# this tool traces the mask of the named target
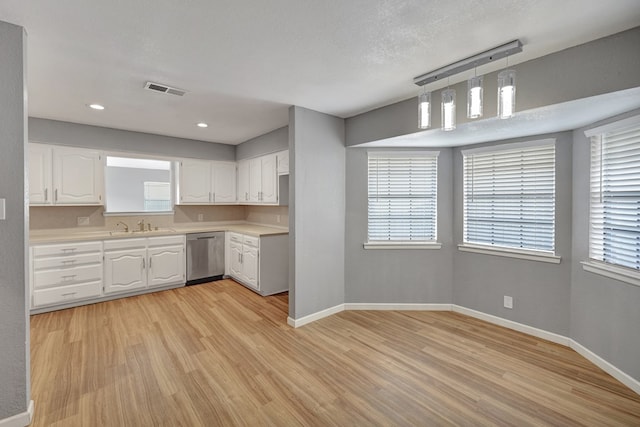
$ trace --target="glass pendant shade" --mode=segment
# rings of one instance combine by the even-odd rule
[[[441,118],[441,126],[444,131],[450,131],[456,129],[456,93],[454,89],[446,89],[442,91]]]
[[[515,113],[515,94],[516,90],[515,81],[515,70],[503,70],[498,75],[498,109],[497,113],[499,118],[504,119],[512,117]]]
[[[475,77],[468,80],[467,105],[467,117],[473,119],[482,117],[483,113],[483,76]]]
[[[431,92],[425,92],[420,94],[418,98],[419,108],[419,129],[426,129],[430,128],[431,124]]]

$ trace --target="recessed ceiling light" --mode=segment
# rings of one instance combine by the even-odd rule
[[[106,108],[102,105],[98,104],[90,104],[89,107],[96,110],[103,110]]]
[[[208,124],[203,122],[199,122],[201,123],[197,123],[197,126],[201,128],[207,128],[208,126]]]

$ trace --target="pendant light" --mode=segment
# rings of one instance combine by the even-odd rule
[[[453,131],[456,127],[456,93],[454,89],[448,88],[442,91],[441,118],[441,126],[444,131]]]
[[[483,113],[483,76],[478,77],[474,75],[474,77],[470,78],[467,82],[468,89],[467,92],[467,118],[473,119],[482,117]]]
[[[460,73],[503,58],[507,58],[507,69],[498,74],[498,117],[503,118],[513,117],[515,110],[515,71],[508,68],[508,56],[522,52],[522,42],[517,39],[444,66],[413,78],[413,83],[419,86],[423,86],[440,81]],[[472,119],[483,117],[483,76],[478,77],[474,72],[474,77],[468,80],[467,87],[468,91],[467,104],[467,117]],[[456,129],[456,94],[454,89],[450,89],[447,84],[447,88],[441,92],[442,98],[441,111],[442,129],[448,131]],[[430,93],[419,94],[419,126],[423,129],[430,127]]]
[[[504,119],[512,117],[515,113],[515,92],[516,88],[515,83],[515,70],[511,69],[501,71],[498,75],[498,85],[497,108],[497,114],[499,118]],[[508,67],[508,55],[506,58],[507,69]]]
[[[420,94],[418,98],[419,106],[419,117],[418,117],[420,129],[427,129],[431,127],[431,93],[426,91]]]

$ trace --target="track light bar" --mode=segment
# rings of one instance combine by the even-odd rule
[[[425,85],[482,65],[511,55],[522,51],[522,44],[518,39],[475,55],[422,75],[414,78],[414,83],[419,86]]]

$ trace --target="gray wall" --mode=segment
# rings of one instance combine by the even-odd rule
[[[519,64],[513,67],[517,72],[517,110],[521,111],[587,97],[640,86],[640,27]],[[417,95],[420,90],[416,86],[416,97],[346,119],[346,145],[350,146],[372,141],[418,132]],[[497,72],[485,74],[484,83],[484,109],[487,114],[495,114],[497,93]],[[466,105],[459,100],[465,100],[466,81],[451,86],[457,91],[459,103],[457,110],[457,123],[462,124],[470,121],[466,116]],[[432,108],[432,127],[440,127],[440,108]],[[439,106],[440,88],[431,95]]]
[[[0,145],[2,152],[0,159],[0,198],[6,199],[6,220],[0,220],[0,421],[11,416],[25,412],[30,398],[29,375],[29,322],[27,310],[27,273],[26,269],[27,247],[28,213],[25,208],[26,203],[25,196],[27,189],[25,181],[25,142],[27,135],[27,129],[25,69],[26,57],[26,35],[23,28],[0,21],[0,97]]]
[[[584,128],[573,132],[574,143],[573,152],[573,247],[574,261],[572,267],[571,302],[571,337],[576,341],[636,379],[640,382],[640,334],[638,330],[640,323],[640,287],[592,273],[584,271],[580,262],[588,259],[589,215],[589,185],[590,143],[584,134]],[[631,116],[640,114],[640,109],[630,113],[595,125],[600,125]]]
[[[236,160],[242,160],[289,149],[289,130],[286,126],[244,142],[236,146]]]
[[[290,284],[296,289],[290,297],[289,316],[295,319],[344,303],[345,283],[345,166],[344,121],[338,118],[299,107],[290,108],[290,129],[292,133],[290,143],[290,154],[294,159],[290,166],[290,182],[294,183],[290,190],[292,197],[290,208],[290,240],[294,249],[290,253],[290,265],[293,265]]]
[[[346,287],[345,303],[452,303],[452,265],[453,261],[452,220],[453,201],[452,196],[452,148],[439,149],[438,170],[438,241],[444,245],[438,250],[378,250],[365,250],[362,245],[367,239],[367,149],[349,148],[346,154],[346,204],[345,281]]]
[[[183,157],[216,160],[235,161],[235,146],[136,132],[58,121],[30,117],[29,122],[29,141],[116,151],[131,152],[166,156]]]
[[[454,251],[453,300],[455,304],[566,336],[569,336],[569,318],[571,275],[571,216],[572,212],[571,195],[572,135],[569,131],[561,133],[530,138],[500,141],[504,143],[549,138],[556,138],[556,193],[555,240],[556,254],[562,257],[561,264],[555,264],[490,255]],[[463,161],[460,147],[453,150],[454,234],[453,238],[456,243],[463,243]],[[513,309],[503,308],[503,299],[505,295],[511,296],[515,299]],[[477,145],[477,146],[496,145],[495,143]]]

